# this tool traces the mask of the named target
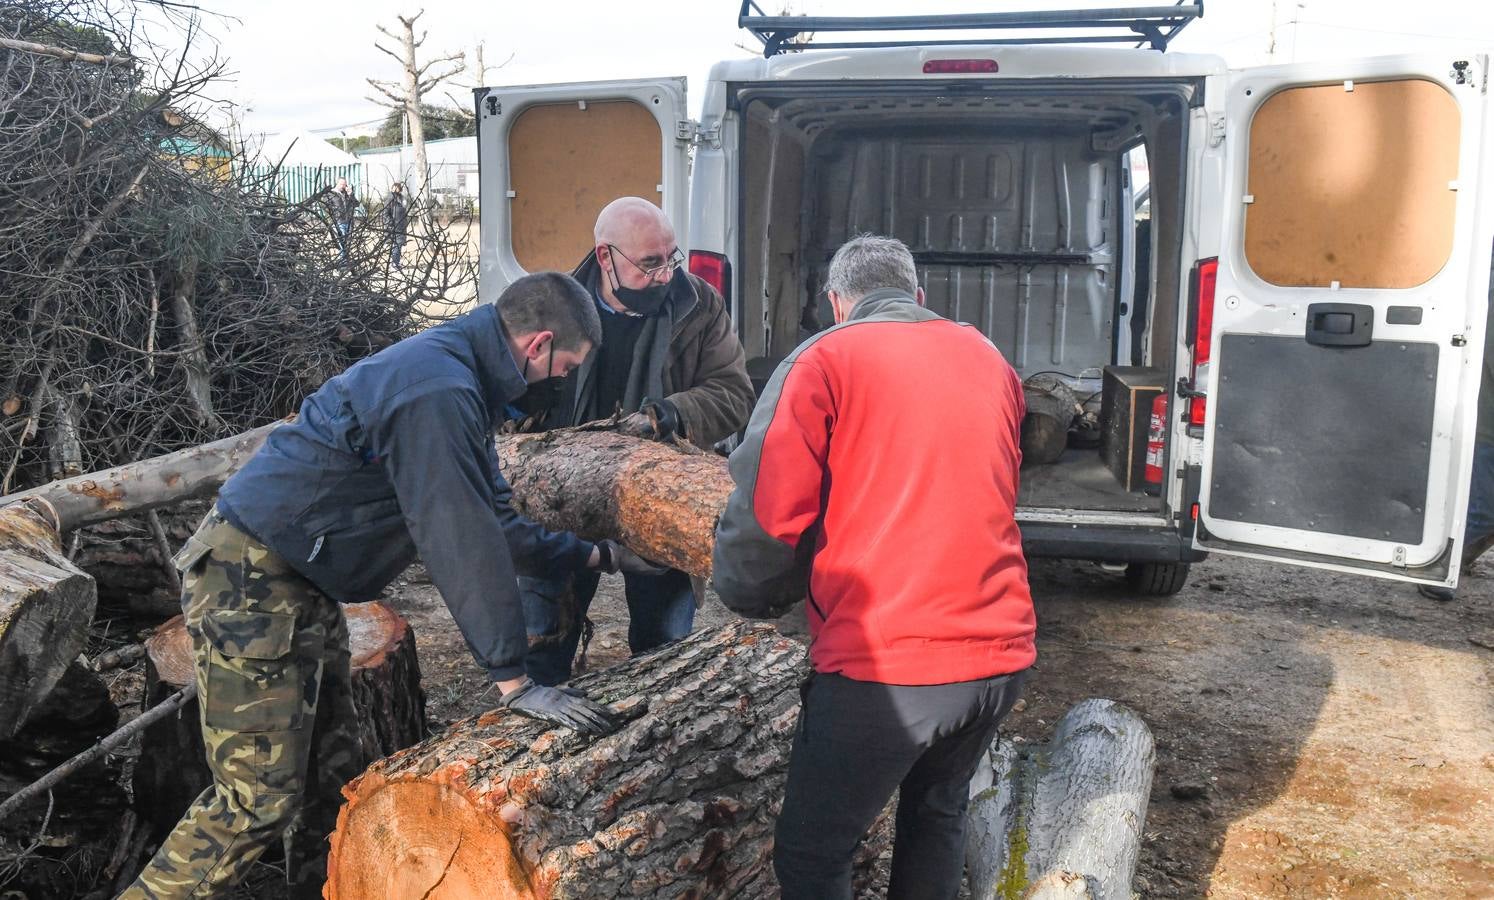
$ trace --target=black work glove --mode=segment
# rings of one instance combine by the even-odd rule
[[[682,438],[686,437],[684,424],[676,405],[668,399],[645,398],[640,407],[640,411],[625,418],[618,428],[624,433],[643,438],[667,442],[677,437]]]
[[[659,575],[667,571],[667,567],[652,564],[616,541],[605,539],[596,543],[600,559],[597,569],[610,574],[623,573],[630,574]]]
[[[526,677],[522,685],[500,697],[499,706],[513,710],[527,717],[572,729],[587,734],[603,735],[615,731],[619,724],[606,708],[588,699],[584,692],[577,689],[543,686]]]

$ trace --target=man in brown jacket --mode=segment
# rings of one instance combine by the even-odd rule
[[[603,327],[603,343],[571,376],[537,383],[515,406],[541,428],[554,428],[607,417],[620,410],[628,415],[624,428],[639,436],[665,440],[678,435],[705,449],[745,427],[754,401],[743,349],[720,293],[700,278],[686,272],[671,222],[657,206],[638,197],[624,197],[607,204],[596,221],[593,250],[572,273],[595,297]],[[544,686],[568,680],[585,616],[598,583],[596,572],[584,572],[571,577],[519,577],[531,647],[525,662],[529,676]],[[671,569],[660,574],[623,571],[630,615],[629,646],[636,655],[690,633],[696,601],[689,576]]]

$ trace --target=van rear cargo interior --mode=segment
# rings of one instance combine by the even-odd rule
[[[1099,442],[1104,373],[1148,366],[1160,386],[1169,382],[1177,339],[1184,137],[1192,85],[1172,82],[1089,82],[964,86],[819,84],[740,86],[735,94],[744,119],[739,326],[753,370],[768,371],[803,339],[833,322],[822,290],[829,259],[846,239],[863,232],[895,235],[913,250],[930,309],[982,328],[1030,386],[1059,381],[1087,411],[1050,463],[1024,463],[1021,503],[1024,507],[1149,512],[1161,509],[1164,500],[1122,472],[1145,457],[1150,395],[1131,396],[1125,415],[1141,417],[1141,439],[1130,457],[1108,467]],[[1136,216],[1131,172],[1139,159],[1150,164],[1149,215]],[[1115,433],[1135,433],[1128,423],[1108,422]]]

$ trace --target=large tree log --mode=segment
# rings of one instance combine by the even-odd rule
[[[994,900],[1007,897],[1130,900],[1155,760],[1152,733],[1136,713],[1114,701],[1094,699],[1078,703],[1059,720],[1050,743],[1020,751],[1010,742],[995,743],[972,779],[967,838],[967,870],[972,900]]]
[[[67,560],[62,551],[55,518],[45,504],[32,501],[0,507],[0,740],[14,735],[34,708],[45,698],[83,648],[97,601],[93,580]]]
[[[405,619],[381,602],[345,605],[349,631],[354,696],[364,765],[415,744],[425,736],[424,708],[414,634]],[[200,792],[211,783],[201,738],[198,702],[193,698],[176,713],[145,729],[133,782],[137,809],[161,836],[173,826]],[[191,640],[181,615],[159,627],[146,643],[146,707],[154,705],[194,680]]]
[[[346,799],[332,843],[326,894],[331,900],[501,898],[764,897],[777,893],[769,864],[773,823],[781,801],[790,739],[799,706],[798,686],[806,670],[806,649],[765,624],[738,623],[694,634],[659,650],[577,680],[576,685],[613,709],[626,722],[618,732],[596,739],[497,710],[456,723],[448,732],[376,764],[344,789]],[[886,829],[878,829],[864,847],[863,861],[885,846]]]
[[[498,443],[501,468],[514,490],[514,508],[550,528],[571,531],[588,539],[614,538],[646,558],[698,576],[709,576],[715,526],[733,486],[724,459],[718,456],[584,427],[543,433],[499,436]]]
[[[0,507],[25,498],[39,497],[51,503],[59,513],[58,530],[65,532],[81,526],[173,505],[187,499],[209,496],[259,448],[268,433],[284,421],[277,422],[208,444],[145,460],[46,484],[30,490],[0,498]]]

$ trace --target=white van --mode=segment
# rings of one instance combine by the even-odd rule
[[[711,70],[699,124],[687,118],[684,78],[478,89],[482,299],[491,302],[512,279],[536,269],[570,269],[589,250],[596,211],[621,194],[653,198],[674,220],[691,268],[726,295],[754,374],[762,376],[806,336],[831,321],[822,291],[827,261],[840,243],[861,231],[895,235],[913,250],[931,309],[981,328],[1025,379],[1053,372],[1092,410],[1109,402],[1107,447],[1068,446],[1053,463],[1024,466],[1019,517],[1028,554],[1123,563],[1138,590],[1163,595],[1181,588],[1190,562],[1214,551],[1451,587],[1458,577],[1481,370],[1493,224],[1488,54],[1468,52],[1229,70],[1220,58],[1143,49],[1004,42],[943,44],[927,31],[937,16],[868,20],[759,17],[744,3],[742,21],[769,45],[766,58],[723,61]],[[1105,386],[1150,380],[1167,400],[1152,449],[1161,483],[1152,490],[1119,470],[1146,454],[1146,391],[1100,397]],[[1129,12],[1120,34],[1164,46],[1198,4]],[[863,46],[834,36],[867,28],[918,28],[915,46]],[[963,27],[1010,28],[1012,14],[949,17]],[[1026,20],[1051,29],[1096,17],[1042,12]],[[1137,220],[1134,177],[1145,169],[1148,216]],[[796,31],[816,33],[808,50],[784,42]]]

